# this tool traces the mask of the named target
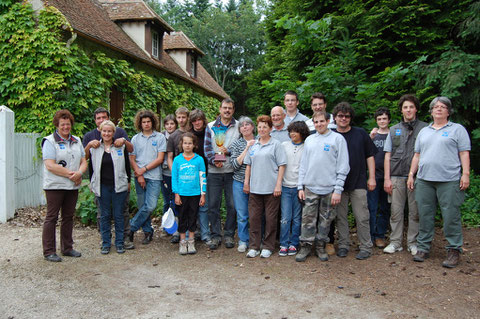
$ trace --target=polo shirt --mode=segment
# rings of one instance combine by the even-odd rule
[[[279,167],[287,164],[287,157],[280,141],[273,138],[271,138],[267,143],[263,145],[257,140],[254,145],[250,147],[249,151],[245,157],[244,163],[251,166],[250,179],[250,192],[256,194],[264,195],[269,194],[273,194],[276,184],[278,175]]]
[[[166,139],[164,135],[158,132],[154,131],[150,136],[146,136],[141,132],[135,135],[132,139],[132,143],[134,146],[134,151],[129,155],[135,155],[136,159],[136,162],[139,167],[144,167],[157,158],[158,153],[166,151]],[[143,174],[144,178],[154,180],[163,180],[161,164],[155,168],[150,170],[149,170]]]
[[[284,125],[282,129],[280,130],[275,129],[275,127],[273,127],[271,133],[270,131],[270,136],[280,141],[281,142],[285,142],[290,141],[290,139],[289,134],[287,129],[287,125]]]
[[[291,122],[300,121],[307,121],[309,118],[301,113],[300,113],[298,109],[297,108],[297,112],[293,118],[290,118],[287,114],[284,120],[285,126],[288,127],[288,126]]]
[[[469,136],[466,129],[462,125],[455,123],[449,121],[445,126],[437,130],[431,124],[421,130],[417,137],[414,149],[416,153],[420,153],[419,169],[416,176],[422,180],[440,182],[446,182],[459,180],[461,176],[461,164],[459,152],[472,150]]]

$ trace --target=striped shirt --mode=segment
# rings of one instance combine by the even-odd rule
[[[233,179],[237,181],[242,183],[244,182],[245,174],[246,164],[238,164],[237,159],[245,149],[247,145],[247,141],[242,137],[240,137],[240,138],[236,140],[231,144],[229,148],[230,156],[230,162],[234,169],[234,172]]]

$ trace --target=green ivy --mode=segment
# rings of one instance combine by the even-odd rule
[[[74,133],[81,136],[92,127],[91,115],[98,106],[108,107],[108,93],[113,86],[117,86],[125,95],[123,118],[120,123],[131,136],[135,133],[133,122],[135,113],[141,108],[156,110],[158,102],[162,107],[162,115],[172,113],[180,106],[185,106],[190,109],[199,108],[205,112],[208,119],[213,120],[216,115],[219,103],[217,99],[207,96],[197,89],[169,78],[152,75],[137,70],[127,61],[110,57],[104,52],[99,51],[87,52],[76,42],[72,27],[61,13],[55,7],[47,6],[36,15],[29,3],[17,2],[9,7],[0,17],[0,72],[0,104],[5,104],[14,110],[16,118],[15,125],[16,132],[37,132],[47,135],[54,129],[52,122],[53,115],[59,109],[65,108],[70,110],[75,117]]]

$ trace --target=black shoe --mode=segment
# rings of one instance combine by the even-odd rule
[[[105,254],[103,255],[109,254],[110,250],[110,247],[104,246],[101,248],[101,254]]]
[[[356,259],[360,260],[364,260],[369,258],[371,255],[371,253],[367,251],[363,250],[362,250],[356,255]]]
[[[226,248],[230,248],[229,249],[234,247],[235,245],[234,239],[231,237],[225,237],[224,242]]]
[[[218,248],[219,244],[219,239],[215,238],[212,238],[206,242],[206,244],[209,248],[211,250],[216,250]]]
[[[126,241],[124,244],[124,248],[127,250],[131,250],[135,248],[134,244],[132,243],[134,242]]]
[[[337,253],[337,256],[343,258],[347,256],[348,254],[348,250],[345,248],[340,248]]]
[[[61,253],[64,255],[62,256],[77,257],[81,257],[81,253],[73,249],[70,251],[65,253]]]
[[[122,254],[125,253],[125,247],[123,246],[118,246],[117,245],[116,250],[118,254]]]
[[[430,253],[419,250],[418,250],[416,255],[413,256],[413,261],[418,262],[424,262],[425,260],[425,259],[429,258],[429,254]]]
[[[60,262],[62,261],[61,257],[60,257],[56,254],[52,254],[50,255],[44,256],[44,259],[51,262]]]
[[[153,229],[152,232],[146,233],[145,232],[145,237],[142,242],[142,244],[147,245],[145,244],[149,244],[152,241],[153,237]]]
[[[178,234],[174,234],[171,239],[170,242],[173,244],[179,243],[180,241],[180,236]]]
[[[134,234],[136,234],[132,231],[130,231],[128,235],[128,238],[131,243],[133,243],[134,239]]]

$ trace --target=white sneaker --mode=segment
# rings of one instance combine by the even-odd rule
[[[418,250],[417,245],[413,244],[408,246],[408,250],[414,257],[417,254]]]
[[[262,249],[261,254],[261,258],[269,258],[272,254],[272,252],[270,250],[266,249]]]
[[[187,246],[187,241],[184,239],[180,241],[179,248],[179,254],[182,255],[187,255],[188,251]]]
[[[395,245],[397,244],[390,243],[387,247],[383,249],[383,251],[384,253],[393,254],[393,253],[402,251],[404,249],[400,246]]]
[[[247,246],[245,242],[239,242],[239,244],[237,250],[238,252],[242,253],[246,252],[247,248]]]
[[[247,254],[246,253],[247,258],[253,258],[257,257],[260,253],[260,251],[252,249],[250,249]]]

